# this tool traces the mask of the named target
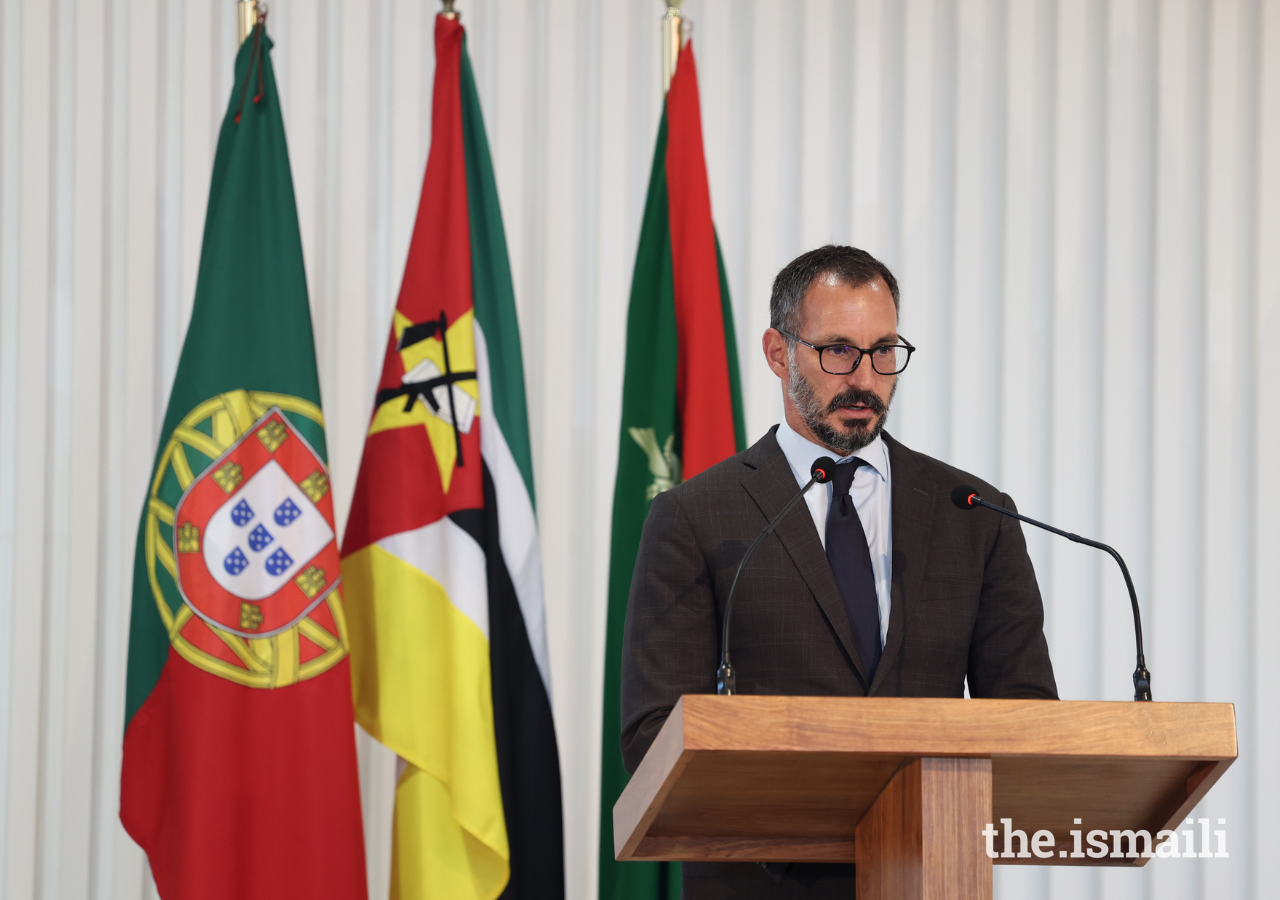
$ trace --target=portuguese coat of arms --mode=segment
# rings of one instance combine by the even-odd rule
[[[175,509],[174,549],[178,570],[178,584],[184,601],[210,624],[245,637],[266,637],[289,628],[327,597],[338,583],[339,557],[333,529],[327,478],[322,461],[279,409],[273,409],[189,485]]]

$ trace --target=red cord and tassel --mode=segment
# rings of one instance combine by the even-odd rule
[[[250,56],[249,64],[234,120],[236,124],[240,123],[249,84],[252,79],[256,66],[257,74],[257,92],[253,99],[253,103],[258,104],[265,94],[263,66],[261,57],[263,50],[263,38],[267,14],[265,9],[259,17],[252,32],[253,43]]]

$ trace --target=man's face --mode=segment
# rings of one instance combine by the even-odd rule
[[[882,375],[874,371],[870,357],[864,355],[854,372],[842,375],[826,373],[819,364],[819,352],[801,343],[788,347],[788,340],[775,329],[767,330],[764,337],[764,349],[771,368],[783,380],[785,415],[793,430],[843,456],[863,448],[878,436],[883,428],[896,386],[896,375]],[[819,276],[808,289],[802,302],[798,337],[817,346],[845,344],[868,350],[878,345],[898,343],[897,316],[889,288],[881,279],[853,288],[829,276]]]

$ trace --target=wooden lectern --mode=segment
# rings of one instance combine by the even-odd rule
[[[1147,858],[1080,858],[1074,831],[1148,830],[1154,840],[1159,830],[1174,830],[1238,755],[1233,704],[892,698],[848,698],[686,695],[679,701],[613,810],[615,853],[618,860],[857,862],[857,900],[992,898],[992,863],[1059,865],[1143,865]],[[1004,851],[1003,818],[1027,835],[1026,857],[990,859],[982,831],[992,822],[1000,831],[994,850]],[[1045,830],[1036,848],[1048,858],[1031,853],[1033,834]],[[1015,834],[1012,851],[1024,849]]]

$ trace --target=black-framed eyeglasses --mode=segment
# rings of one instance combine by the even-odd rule
[[[824,372],[835,375],[847,375],[856,370],[864,355],[870,355],[872,369],[880,375],[895,375],[905,370],[912,354],[916,348],[904,339],[899,337],[900,344],[880,345],[867,350],[846,344],[815,345],[780,329],[783,335],[818,352],[820,365]]]

